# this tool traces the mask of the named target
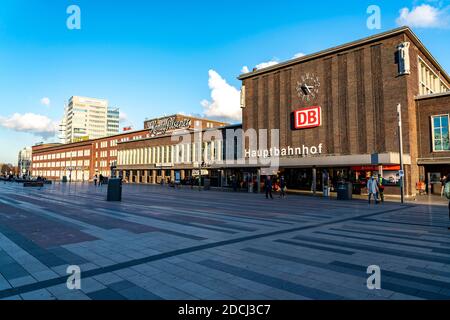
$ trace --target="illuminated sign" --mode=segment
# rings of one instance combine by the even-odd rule
[[[317,106],[312,107],[304,108],[298,110],[294,112],[294,128],[298,130],[299,129],[304,129],[318,127],[322,125],[322,120],[321,107]]]
[[[148,129],[152,135],[161,135],[166,133],[169,131],[181,129],[186,129],[190,127],[192,120],[190,119],[177,120],[176,117],[167,117],[169,118],[158,119],[152,120],[145,123],[145,129]]]

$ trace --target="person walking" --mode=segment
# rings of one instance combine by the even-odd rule
[[[272,181],[270,176],[267,176],[265,183],[266,199],[268,199],[270,194],[270,198],[273,199],[272,190]]]
[[[445,181],[444,190],[443,192],[446,198],[448,199],[449,203],[448,207],[449,213],[449,221],[450,219],[450,176],[447,176]],[[448,230],[450,230],[450,226],[449,225]]]
[[[373,195],[375,202],[375,204],[378,204],[378,191],[379,193],[377,181],[375,179],[373,175],[372,175],[370,179],[368,180],[367,185],[368,196],[369,206],[371,203],[371,199],[372,195]]]
[[[233,192],[237,192],[237,179],[235,175],[233,175],[232,178],[232,186]]]
[[[286,198],[286,184],[284,176],[281,176],[280,181],[280,198],[282,199]]]
[[[98,186],[101,187],[103,185],[104,179],[103,175],[101,174],[100,173]]]
[[[98,177],[97,174],[96,174],[93,179],[94,181],[94,185],[97,186]]]
[[[381,175],[382,174],[379,174],[378,179],[378,187],[380,199],[381,203],[384,203],[384,191],[385,187],[383,185],[383,179]]]
[[[446,183],[448,179],[447,180],[447,176],[444,175],[441,180],[441,197],[445,196],[444,195],[444,191]]]

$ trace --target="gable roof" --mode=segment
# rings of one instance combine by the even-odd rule
[[[242,74],[237,79],[242,80],[262,74],[303,62],[323,57],[324,56],[337,53],[374,42],[402,34],[406,34],[422,52],[434,65],[440,72],[443,77],[450,83],[450,77],[438,62],[428,50],[414,32],[409,27],[405,26],[365,38],[321,51],[283,62],[270,67],[265,68]]]

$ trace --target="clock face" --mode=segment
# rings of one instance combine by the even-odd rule
[[[301,81],[298,81],[297,84],[296,90],[299,97],[303,100],[307,102],[311,101],[317,97],[319,93],[320,83],[319,77],[315,75],[310,73],[307,73],[301,77]]]

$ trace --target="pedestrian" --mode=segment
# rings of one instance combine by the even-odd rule
[[[378,180],[378,188],[381,202],[384,203],[384,190],[385,188],[383,184],[383,179],[380,173]]]
[[[96,174],[93,179],[94,181],[94,185],[97,186],[98,177],[97,174]]]
[[[448,199],[449,203],[448,207],[449,211],[449,221],[450,219],[450,176],[447,176],[445,181],[444,192],[445,197]],[[450,226],[449,225],[448,230],[450,230]]]
[[[281,176],[280,181],[280,198],[282,199],[286,198],[286,185],[284,176]]]
[[[270,194],[270,198],[273,199],[272,190],[272,183],[271,176],[267,176],[265,183],[266,199],[268,199]]]
[[[444,191],[447,179],[447,176],[444,175],[441,180],[441,197],[445,196],[444,195]]]
[[[377,182],[375,179],[376,178],[372,175],[370,179],[368,180],[367,185],[368,196],[369,206],[371,203],[371,199],[372,195],[373,195],[375,202],[375,204],[378,204],[378,191],[379,193]]]
[[[234,192],[237,192],[237,179],[235,175],[233,175],[232,178],[232,187]]]
[[[99,181],[98,186],[102,187],[101,186],[103,185],[104,179],[103,175],[101,173],[99,176]]]

